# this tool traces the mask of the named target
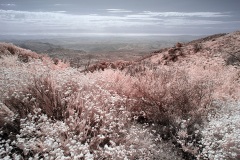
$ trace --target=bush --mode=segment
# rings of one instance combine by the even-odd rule
[[[154,124],[154,129],[163,139],[171,142],[182,149],[187,158],[194,158],[200,151],[201,138],[200,131],[207,116],[210,111],[215,108],[212,95],[214,87],[215,87],[214,82],[205,77],[192,77],[182,69],[172,68],[170,70],[166,67],[160,67],[153,70],[147,69],[138,73],[130,74],[135,76],[126,75],[122,72],[116,71],[115,72],[109,71],[104,73],[106,77],[111,76],[111,79],[107,79],[110,85],[106,86],[108,89],[116,91],[119,95],[124,95],[128,97],[128,107],[133,119],[140,123]]]
[[[52,117],[55,119],[62,119],[64,115],[65,109],[66,111],[66,106],[61,103],[62,99],[66,97],[55,88],[54,83],[49,77],[42,78],[38,79],[39,78],[34,78],[34,82],[28,86],[23,90],[19,92],[10,92],[7,99],[3,103],[11,110],[17,114],[19,114],[19,117],[22,118],[26,117],[26,115],[33,112],[34,107],[41,108],[43,112]]]
[[[105,90],[102,89],[95,86],[90,88],[89,86],[81,92],[76,93],[65,99],[66,103],[65,116],[54,116],[53,112],[49,112],[54,109],[55,105],[50,105],[40,96],[36,98],[40,98],[35,101],[36,107],[32,106],[30,114],[25,115],[28,111],[23,107],[30,107],[29,103],[26,103],[26,106],[21,106],[22,110],[26,111],[21,117],[20,122],[20,129],[16,134],[16,139],[11,141],[5,140],[3,138],[1,157],[9,156],[14,157],[31,158],[29,157],[39,158],[43,157],[56,158],[80,158],[85,159],[102,158],[133,159],[139,158],[142,159],[152,159],[161,156],[158,152],[162,150],[155,144],[153,135],[149,133],[149,129],[139,127],[131,122],[130,114],[126,109],[125,105],[125,100],[117,95],[111,94]],[[40,102],[49,107],[40,109]],[[18,108],[16,114],[21,114],[20,109]],[[166,148],[170,149],[170,147],[165,144]]]
[[[240,157],[240,136],[239,138],[240,132],[240,117],[239,119],[240,111],[240,106],[239,102],[228,102],[224,104],[223,103],[221,109],[217,110],[215,114],[210,114],[208,118],[209,122],[205,125],[203,130],[202,133],[203,138],[202,139],[202,143],[204,147],[202,152],[201,157],[207,159],[239,159]]]
[[[228,53],[228,57],[226,59],[226,64],[229,65],[239,65],[240,63],[240,52],[237,52],[233,54]]]
[[[3,123],[0,134],[1,143],[0,156],[3,159],[28,159],[33,158],[37,159],[47,157],[50,159],[62,158],[71,159],[134,159],[152,159],[162,157],[165,159],[179,159],[176,152],[172,151],[172,146],[161,141],[156,135],[151,133],[151,127],[145,127],[134,122],[128,109],[128,100],[126,96],[117,94],[115,91],[106,89],[104,81],[100,78],[98,79],[95,74],[86,75],[79,73],[76,69],[68,68],[51,68],[52,65],[39,60],[35,60],[18,65],[9,65],[11,68],[3,67],[1,74],[4,75],[4,81],[1,81],[1,87],[10,83],[14,86],[2,88],[2,105],[7,109],[3,112],[0,112],[2,118],[0,119]],[[23,69],[18,72],[18,67]],[[12,113],[7,116],[8,112]]]
[[[136,106],[132,108],[132,112],[137,112],[140,117],[142,112],[144,117],[145,121],[156,124],[158,132],[162,138],[171,140],[173,139],[176,144],[180,146],[185,153],[191,155],[187,155],[188,158],[193,157],[198,153],[201,137],[198,132],[203,123],[205,118],[210,110],[214,108],[212,101],[213,101],[212,94],[213,85],[207,81],[200,79],[193,81],[191,81],[187,74],[183,71],[168,71],[163,69],[156,72],[148,72],[146,76],[139,78],[137,86],[139,90],[138,92],[142,95],[138,102]]]
[[[196,43],[193,45],[193,49],[194,53],[195,53],[199,52],[202,48],[202,45],[198,43]]]
[[[121,132],[125,134],[120,134],[118,138],[124,140],[119,144],[116,143],[116,139],[109,138],[105,136],[113,136],[120,133],[112,133],[107,135],[101,134],[96,135],[87,141],[82,143],[83,133],[78,134],[73,130],[70,129],[71,125],[67,125],[65,122],[59,121],[54,121],[50,119],[45,115],[41,114],[39,109],[33,114],[29,114],[26,118],[21,120],[21,127],[20,134],[17,135],[15,141],[2,140],[0,152],[0,157],[19,159],[23,158],[26,159],[31,158],[38,159],[42,158],[51,159],[99,159],[99,158],[104,159],[152,159],[156,158],[173,159],[179,159],[171,149],[169,145],[163,143],[161,146],[156,146],[153,141],[153,136],[149,134],[148,129],[140,127],[132,124],[126,131]],[[91,127],[86,125],[85,127]]]

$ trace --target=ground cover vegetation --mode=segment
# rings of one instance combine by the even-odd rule
[[[174,47],[154,52],[152,55],[138,61],[128,63],[122,68],[107,66],[103,69],[89,72],[87,68],[83,71],[78,68],[72,68],[69,64],[60,60],[56,62],[47,56],[41,56],[34,52],[22,49],[11,44],[0,43],[0,154],[0,159],[110,159],[161,159],[240,159],[240,153],[240,102],[240,74],[238,56],[240,37],[239,31],[229,34],[217,35],[186,44],[177,43]]]

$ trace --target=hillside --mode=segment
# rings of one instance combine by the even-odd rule
[[[7,39],[6,41],[14,44],[20,47],[34,51],[40,54],[45,54],[53,58],[60,59],[64,61],[68,61],[72,67],[85,67],[88,63],[93,64],[97,62],[101,62],[106,61],[110,62],[122,60],[127,61],[137,60],[138,59],[152,51],[171,46],[181,40],[187,42],[191,40],[195,39],[200,36],[136,36],[129,36],[125,37],[117,36],[97,36],[93,37],[81,37],[77,38],[75,37],[69,38],[65,38],[41,39],[29,40]]]
[[[177,43],[173,47],[156,50],[141,58],[129,61],[105,61],[91,65],[84,70],[80,68],[73,68],[68,64],[58,60],[6,43],[0,43],[0,159],[7,159],[95,159],[163,159],[167,160],[182,159],[240,159],[240,153],[240,125],[240,35],[240,31],[231,33],[214,35],[186,43]],[[51,49],[57,52],[61,52],[57,49]]]
[[[239,36],[240,38],[240,32],[238,31],[233,33],[227,34],[218,34],[191,41],[192,42],[182,43],[178,42],[172,47],[168,48],[164,48],[152,52],[135,60],[129,61],[122,61],[119,68],[128,68],[131,70],[135,68],[141,67],[143,63],[151,64],[152,68],[153,66],[157,67],[160,65],[165,65],[169,66],[176,65],[181,65],[181,63],[186,63],[186,65],[195,65],[197,62],[197,59],[203,59],[197,63],[202,63],[202,67],[206,67],[207,64],[210,65],[214,64],[216,62],[221,64],[218,65],[233,65],[236,67],[240,65],[240,52],[239,47],[240,41]],[[119,60],[115,62],[102,62],[89,67],[92,72],[92,68],[99,69],[111,68],[112,65],[114,69],[119,64]],[[107,64],[104,66],[101,64]]]
[[[31,50],[38,53],[42,55],[46,55],[52,58],[53,59],[58,59],[67,62],[69,62],[72,67],[79,67],[85,65],[86,61],[88,61],[90,55],[86,53],[86,52],[82,50],[78,50],[68,49],[62,47],[58,45],[55,45],[47,42],[43,42],[30,40],[28,41],[14,41],[14,45],[15,44],[22,48]]]
[[[191,42],[186,44],[178,44],[174,47],[164,52],[162,52],[161,56],[157,55],[151,57],[151,61],[154,63],[159,62],[157,63],[162,62],[165,60],[172,60],[174,61],[178,59],[183,59],[185,58],[180,58],[186,56],[194,60],[194,56],[198,58],[203,56],[208,57],[209,57],[209,59],[216,57],[221,58],[229,65],[230,64],[239,65],[240,50],[239,49],[240,40],[239,38],[240,32],[233,32],[235,33],[225,34],[220,34],[214,35],[197,40]]]

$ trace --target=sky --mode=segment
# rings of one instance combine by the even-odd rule
[[[69,36],[92,35],[197,35],[234,32],[232,31],[240,30],[240,0],[0,0],[0,35],[62,35]]]

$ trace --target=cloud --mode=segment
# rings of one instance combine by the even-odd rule
[[[97,27],[114,26],[131,26],[135,24],[141,25],[139,24],[145,25],[144,20],[143,20],[136,22],[130,22],[130,19],[131,21],[133,17],[123,16],[110,16],[95,14],[90,14],[78,15],[68,14],[64,11],[46,12],[32,12],[26,11],[4,10],[0,10],[0,20],[3,22],[9,22],[9,21],[17,23],[19,22],[30,23],[34,22],[40,25],[50,25],[48,26],[55,25],[53,26],[59,25],[63,25],[68,26],[70,25],[78,27],[81,26],[87,26],[87,27],[91,26],[95,28]],[[150,19],[144,19],[147,20],[152,20]]]
[[[154,16],[143,14],[130,14],[132,15],[128,15],[124,16],[127,17],[125,18],[131,20],[135,20],[144,21],[142,20],[147,21],[160,21],[163,19]]]
[[[66,13],[68,11],[54,11],[54,13]]]
[[[43,12],[17,11],[13,10],[0,10],[0,23],[1,29],[0,33],[25,32],[41,33],[40,30],[43,33],[51,32],[52,33],[56,32],[63,33],[77,32],[84,33],[89,33],[122,32],[126,33],[131,32],[158,32],[173,29],[171,30],[182,28],[195,28],[212,27],[218,25],[223,25],[229,23],[228,25],[232,23],[231,20],[226,20],[226,17],[231,16],[231,13],[211,12],[158,12],[144,11],[138,13],[122,9],[106,9],[110,13],[120,13],[118,14],[111,14],[107,15],[106,13],[90,14],[68,14],[70,13],[65,11]],[[220,18],[224,18],[224,20]],[[234,22],[235,24],[238,22]]]
[[[52,4],[55,6],[64,6],[69,5],[71,4],[65,3],[59,3],[57,4]]]
[[[36,29],[47,30],[55,29],[64,30],[72,30],[95,32],[102,32],[106,31],[110,28],[123,28],[130,27],[156,25],[156,23],[151,21],[137,20],[139,21],[131,21],[131,18],[120,16],[110,16],[94,14],[78,15],[74,15],[63,12],[32,12],[26,11],[4,10],[0,10],[0,25],[8,24],[12,26],[16,26],[16,31],[25,28],[29,28],[32,30]]]
[[[184,27],[189,26],[189,27],[194,26],[201,26],[214,25],[225,24],[226,22],[214,20],[204,20],[200,19],[196,20],[189,19],[179,18],[174,18],[170,19],[167,19],[164,21],[164,25],[169,26],[176,26],[174,27],[180,26]]]
[[[107,9],[106,8],[107,12],[112,13],[129,13],[133,12],[133,11],[122,9]]]
[[[141,14],[153,16],[166,17],[200,17],[211,18],[222,17],[226,17],[230,16],[229,13],[225,12],[221,13],[223,12],[157,12],[145,11],[142,13]]]
[[[17,5],[14,4],[1,4],[1,6],[5,6],[12,7]]]

